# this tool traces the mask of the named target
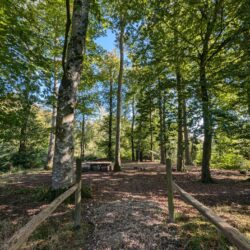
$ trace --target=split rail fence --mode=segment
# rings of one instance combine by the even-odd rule
[[[222,232],[227,239],[240,250],[250,250],[250,240],[236,229],[229,224],[224,220],[213,212],[212,210],[201,203],[177,185],[172,179],[172,171],[171,162],[168,158],[167,161],[166,167],[167,173],[167,180],[168,198],[169,218],[170,222],[174,222],[174,214],[173,191],[174,188],[184,200],[190,204],[200,212],[203,216],[207,218],[210,223],[214,224],[219,231]],[[75,192],[75,227],[79,227],[81,219],[81,161],[77,159],[76,168],[76,184],[74,185],[58,197],[39,213],[32,218],[28,223],[13,235],[5,245],[5,250],[17,250],[27,241],[29,237],[39,225],[49,217],[61,203],[71,195]]]
[[[226,237],[228,241],[241,250],[250,250],[250,240],[244,235],[240,231],[229,224],[223,219],[216,214],[209,208],[204,205],[193,197],[188,193],[177,185],[172,179],[172,171],[171,160],[167,158],[166,163],[167,182],[168,196],[169,221],[174,222],[174,209],[173,194],[173,190],[177,191],[183,200],[190,204],[196,209],[211,223]]]
[[[81,220],[81,160],[77,159],[76,164],[76,183],[66,191],[59,196],[49,204],[49,205],[36,215],[34,215],[30,221],[24,226],[15,233],[7,242],[4,247],[5,250],[16,250],[20,248],[28,239],[30,235],[34,232],[36,228],[52,214],[61,203],[74,193],[75,193],[75,214],[74,223],[75,228],[79,228]]]

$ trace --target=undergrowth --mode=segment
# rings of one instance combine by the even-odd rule
[[[67,190],[68,189],[64,189],[54,190],[50,187],[46,186],[42,186],[38,187],[31,188],[27,187],[19,187],[18,189],[10,187],[5,188],[5,195],[11,196],[14,195],[25,195],[26,198],[33,201],[34,202],[45,202],[49,203],[53,201],[56,198]],[[82,190],[81,194],[83,199],[88,198],[92,198],[92,189],[89,185],[85,184],[82,185]],[[72,195],[64,201],[66,202],[64,203],[73,203],[74,201],[74,195]]]
[[[29,240],[26,244],[23,249],[29,249],[44,250],[51,249],[49,250],[58,249],[79,249],[83,248],[87,236],[91,230],[91,225],[82,222],[81,227],[77,230],[74,229],[73,216],[73,211],[66,214],[65,213],[61,214],[59,213],[54,216],[49,218],[38,227],[32,235]]]
[[[199,217],[195,217],[189,218],[190,216],[177,213],[176,216],[176,223],[180,225],[181,231],[180,229],[181,237],[186,239],[185,249],[194,250],[206,250],[210,249],[217,250],[231,250],[233,249],[230,245],[226,238],[217,230],[215,226]]]

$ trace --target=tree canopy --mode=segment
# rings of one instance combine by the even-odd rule
[[[123,160],[141,161],[150,160],[160,160],[164,165],[167,159],[172,159],[178,171],[183,171],[186,165],[194,165],[201,166],[203,183],[212,181],[210,167],[232,168],[249,168],[250,164],[249,142],[250,138],[250,85],[249,81],[250,31],[249,13],[250,5],[248,0],[182,1],[171,0],[165,1],[156,0],[118,1],[92,0],[56,1],[2,0],[0,7],[0,63],[0,166],[2,170],[14,167],[28,167],[45,166],[49,169],[53,167],[54,187],[69,186],[73,179],[68,182],[75,156],[84,159],[109,159],[115,162],[115,169],[120,172]],[[116,46],[112,51],[106,51],[97,40],[110,32],[114,34]]]

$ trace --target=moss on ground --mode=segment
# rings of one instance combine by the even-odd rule
[[[225,237],[217,230],[215,226],[199,217],[194,217],[190,218],[186,215],[176,214],[176,223],[180,224],[180,229],[181,237],[186,238],[185,249],[196,250],[206,250],[210,249],[217,250],[226,250],[233,249],[232,247]]]

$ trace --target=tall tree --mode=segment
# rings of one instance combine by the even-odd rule
[[[183,125],[184,141],[185,158],[185,165],[192,165],[192,160],[190,151],[190,147],[189,134],[187,120],[187,112],[186,103],[186,99],[187,98],[183,97]]]
[[[117,104],[116,125],[116,135],[115,154],[114,171],[121,171],[121,162],[120,147],[121,147],[120,143],[121,123],[122,100],[122,86],[123,80],[124,50],[124,40],[125,24],[126,26],[125,20],[125,16],[121,13],[120,12],[119,23],[119,41],[120,61],[119,72],[118,79],[117,100]]]
[[[159,124],[160,128],[159,132],[160,144],[160,160],[161,164],[165,164],[166,160],[166,149],[165,145],[164,136],[165,131],[163,130],[165,129],[164,122],[165,124],[164,119],[165,115],[164,114],[165,110],[164,109],[164,99],[163,92],[160,85],[160,81],[158,82],[159,86],[158,85],[159,93],[158,97],[159,113]]]
[[[88,25],[88,21],[90,4],[89,0],[74,0],[72,19],[72,26],[69,43],[65,45],[66,49],[62,58],[65,58],[65,62],[63,59],[63,68],[64,70],[58,96],[57,118],[56,125],[56,137],[54,161],[52,176],[52,185],[53,189],[67,188],[74,183],[74,145],[73,136],[74,116],[76,101],[77,88],[80,81],[82,68],[83,56],[84,51]],[[67,32],[64,40],[67,41]],[[67,10],[69,12],[68,7]]]
[[[48,148],[47,163],[45,167],[46,170],[52,169],[53,165],[54,154],[55,146],[55,132],[56,124],[57,108],[56,104],[58,93],[58,73],[57,68],[56,59],[54,56],[54,66],[53,93],[52,110],[51,127],[49,144]]]

